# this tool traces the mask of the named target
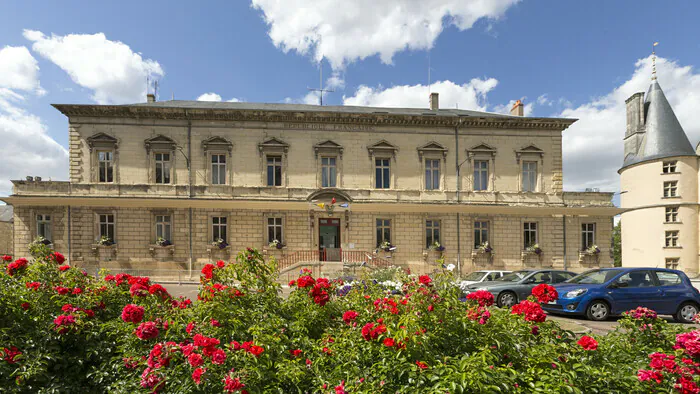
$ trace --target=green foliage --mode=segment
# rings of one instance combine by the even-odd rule
[[[612,247],[614,266],[617,267],[622,267],[622,260],[621,237],[621,220],[614,227],[613,232]]]
[[[615,331],[598,339],[598,350],[584,350],[574,333],[562,329],[554,320],[533,323],[507,309],[479,308],[475,300],[464,301],[450,271],[418,277],[395,268],[374,271],[351,284],[311,277],[309,272],[301,272],[289,297],[281,298],[275,261],[266,262],[257,250],[247,249],[237,255],[235,262],[210,264],[202,272],[199,300],[190,304],[170,296],[147,278],[101,273],[96,279],[75,268],[60,267],[51,251],[37,245],[34,262],[10,276],[4,266],[0,278],[0,352],[0,383],[3,391],[34,393],[112,392],[117,393],[153,392],[192,393],[223,392],[225,379],[239,379],[249,393],[336,393],[367,393],[648,393],[651,387],[637,378],[637,370],[649,368],[649,354],[656,352],[673,353],[677,335],[686,327],[667,323],[649,314],[640,318],[624,317]],[[143,308],[143,320],[137,323],[121,317],[124,307],[131,304]],[[60,315],[73,315],[76,321],[64,333],[54,321]],[[139,335],[145,322],[152,322],[159,332],[152,338]],[[198,383],[192,377],[197,367],[206,369]],[[10,359],[7,352],[15,346],[20,354]],[[672,390],[674,380],[668,378],[664,389]],[[196,356],[201,355],[201,366],[197,365]]]

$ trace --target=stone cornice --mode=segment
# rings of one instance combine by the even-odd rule
[[[576,121],[576,119],[558,118],[542,118],[486,116],[423,115],[349,113],[270,110],[181,108],[116,105],[90,105],[52,104],[55,108],[68,117],[91,117],[136,118],[172,120],[214,120],[227,121],[327,123],[381,126],[410,126],[491,128],[564,130]]]

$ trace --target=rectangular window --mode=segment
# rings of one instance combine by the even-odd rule
[[[322,187],[336,187],[337,172],[336,161],[336,157],[321,157],[322,173]]]
[[[537,176],[537,162],[532,162],[524,161],[522,165],[522,191],[527,192],[536,192]]]
[[[679,258],[666,258],[665,261],[665,267],[668,269],[678,269],[679,263]],[[657,273],[657,277],[659,275],[658,271]]]
[[[156,239],[161,238],[168,241],[172,241],[171,234],[171,215],[155,215],[156,235]]]
[[[674,173],[676,172],[677,162],[678,161],[664,161],[663,164],[663,173]]]
[[[215,185],[222,185],[226,184],[226,154],[211,154],[211,183]]]
[[[665,246],[668,247],[675,247],[679,246],[678,243],[678,237],[679,231],[666,231],[665,234]]]
[[[475,221],[474,224],[474,248],[476,249],[480,247],[484,243],[489,241],[488,226],[489,223],[486,221]]]
[[[677,222],[678,214],[678,207],[666,207],[665,210],[665,214],[666,222],[668,223],[672,223]]]
[[[391,221],[388,219],[376,219],[376,243],[378,248],[383,242],[387,242],[391,243]]]
[[[425,159],[425,186],[426,190],[440,190],[440,160],[432,159]]]
[[[666,181],[668,182],[664,182],[664,197],[676,197],[677,195],[677,185],[678,181]]]
[[[436,220],[426,220],[426,248],[428,248],[436,244],[436,243],[440,243],[440,222]]]
[[[218,239],[222,239],[224,242],[228,242],[227,235],[227,217],[224,216],[220,217],[212,217],[212,242],[216,242]]]
[[[52,241],[51,226],[51,215],[45,214],[38,214],[36,219],[37,221],[37,237],[42,237],[47,240]]]
[[[282,158],[279,156],[267,156],[267,186],[281,186],[282,182]]]
[[[523,227],[524,243],[525,248],[530,247],[538,243],[538,239],[537,222],[525,222]]]
[[[484,191],[488,190],[489,161],[474,161],[474,191]]]
[[[375,188],[380,189],[386,189],[390,188],[390,159],[375,159]]]
[[[171,167],[170,158],[170,154],[166,153],[155,153],[155,182],[158,184],[169,184],[171,181],[171,176],[170,171]]]
[[[98,161],[98,181],[102,183],[109,183],[113,182],[113,177],[114,167],[113,163],[114,157],[112,151],[97,151]]]
[[[105,237],[112,241],[112,242],[116,242],[115,237],[115,219],[113,214],[98,214],[99,226],[99,237],[101,238]]]
[[[283,243],[283,233],[282,218],[277,217],[275,218],[267,218],[268,240],[268,244],[276,240],[280,243]]]
[[[582,237],[582,249],[584,250],[589,248],[595,244],[595,231],[596,227],[595,223],[585,223],[581,225],[582,229],[581,231]]]

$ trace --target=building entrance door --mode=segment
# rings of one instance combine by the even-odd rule
[[[340,236],[340,219],[334,218],[319,218],[319,241],[320,261],[341,261]]]

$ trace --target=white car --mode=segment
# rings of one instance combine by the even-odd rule
[[[462,281],[458,282],[458,286],[463,290],[466,290],[466,287],[473,284],[484,282],[488,282],[493,281],[500,278],[506,274],[510,273],[511,271],[485,270],[473,272],[467,275]]]

